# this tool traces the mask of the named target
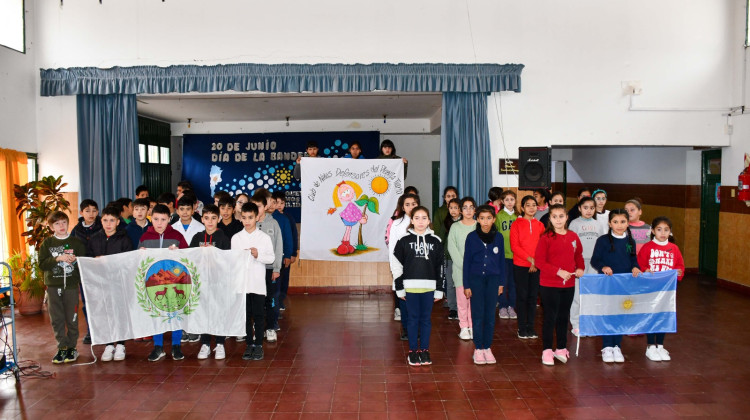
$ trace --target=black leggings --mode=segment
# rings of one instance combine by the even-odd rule
[[[573,287],[562,288],[541,286],[540,291],[541,298],[544,309],[543,329],[542,333],[543,345],[543,349],[553,349],[553,336],[556,332],[557,337],[556,344],[556,349],[564,349],[567,345],[567,332],[570,309],[576,289]]]
[[[518,326],[518,331],[524,334],[533,332],[536,313],[536,303],[539,287],[539,271],[532,273],[529,272],[529,267],[518,266],[514,264],[514,278],[516,286],[516,307]]]

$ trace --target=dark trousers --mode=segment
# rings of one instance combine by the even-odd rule
[[[665,333],[656,333],[652,334],[646,334],[647,340],[647,344],[650,345],[663,345],[665,336]]]
[[[278,281],[279,285],[279,293],[277,313],[277,320],[278,318],[278,312],[281,306],[283,306],[287,296],[289,286],[290,276],[290,267],[282,267]]]
[[[418,293],[407,293],[405,302],[408,309],[408,317],[407,326],[409,346],[410,351],[423,350],[428,350],[431,330],[431,316],[434,300],[434,292]]]
[[[501,276],[495,275],[472,275],[471,282],[471,289],[472,295],[470,299],[470,306],[472,321],[474,348],[482,350],[489,349],[491,345],[494,332],[495,322],[495,310],[498,293],[498,289],[502,282]]]
[[[513,269],[516,288],[516,308],[519,333],[528,333],[534,331],[534,326],[536,314],[536,303],[539,286],[539,271],[532,273],[529,272],[529,267],[523,267],[514,264]]]
[[[504,288],[503,293],[497,297],[497,302],[499,307],[502,308],[512,307],[516,305],[516,287],[514,278],[513,259],[505,259],[505,277],[501,280],[503,280],[502,284]]]
[[[567,332],[570,309],[575,292],[575,287],[562,288],[541,286],[540,291],[541,298],[544,309],[543,327],[542,331],[543,349],[553,349],[553,336],[556,332],[556,349],[564,349],[567,345]]]
[[[247,341],[250,342],[252,336],[252,344],[257,345],[262,345],[264,336],[265,308],[265,296],[256,294],[246,294],[246,331]]]
[[[397,303],[398,303],[401,314],[401,323],[404,330],[408,331],[408,314],[409,312],[408,307],[406,301],[403,300],[399,298],[397,298]]]
[[[219,345],[219,344],[224,345],[226,337],[224,336],[216,336],[209,334],[202,334],[201,337],[201,344],[209,345],[210,346],[212,338],[213,337],[217,338],[216,339],[216,344]]]
[[[78,311],[79,296],[78,289],[68,289],[53,287],[48,287],[48,309],[51,323],[56,340],[58,344],[58,349],[75,348],[79,337],[78,326]]]
[[[278,299],[279,297],[278,280],[272,280],[273,269],[266,269],[266,295],[265,299],[266,319],[266,329],[274,329],[278,324]]]
[[[89,330],[87,316],[87,312],[86,301],[83,287],[79,284],[81,302],[82,306],[82,311],[84,315],[84,319],[86,323],[87,327],[87,333]]]
[[[610,335],[608,336],[602,336],[602,349],[606,348],[607,347],[613,347],[617,346],[621,347],[622,335]]]

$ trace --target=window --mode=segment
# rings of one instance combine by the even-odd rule
[[[160,163],[163,164],[170,164],[170,148],[164,147],[160,147]]]
[[[148,162],[151,163],[159,163],[159,147],[154,145],[148,145]]]
[[[20,52],[25,53],[25,23],[24,0],[2,0],[0,3],[0,44],[7,47]]]
[[[139,144],[139,149],[140,163],[146,163],[146,145],[144,144]]]

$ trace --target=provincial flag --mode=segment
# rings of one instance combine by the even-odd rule
[[[245,336],[245,293],[240,293],[242,282],[251,281],[248,266],[251,256],[249,250],[223,250],[213,247],[202,247],[177,250],[161,249],[139,250],[96,258],[79,258],[82,285],[85,294],[89,326],[93,344],[104,344],[163,333],[182,329],[191,333],[227,336]]]
[[[644,273],[634,278],[631,273],[616,274],[609,276],[601,274],[585,275],[579,279],[580,297],[580,323],[579,328],[581,336],[617,335],[653,333],[676,333],[676,298],[677,270],[671,270],[653,273]]]

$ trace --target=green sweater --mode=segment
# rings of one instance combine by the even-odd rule
[[[516,220],[518,216],[514,214],[510,215],[503,209],[501,209],[496,218],[495,225],[498,231],[503,235],[504,239],[505,259],[513,259],[513,253],[510,246],[510,228],[512,223]]]
[[[444,221],[448,214],[448,209],[446,204],[442,204],[435,212],[434,216],[432,220],[432,227],[435,234],[443,240],[446,238],[446,232],[444,224]]]
[[[466,239],[469,234],[476,230],[476,222],[470,225],[464,225],[461,221],[453,223],[450,230],[447,241],[447,248],[453,262],[453,280],[455,287],[463,287],[463,264]]]
[[[72,289],[77,289],[80,282],[80,275],[77,258],[72,264],[56,261],[57,257],[64,254],[71,254],[77,257],[86,255],[86,249],[84,243],[71,235],[64,239],[60,239],[54,236],[47,238],[42,244],[39,250],[39,263],[40,267],[44,272],[44,283],[49,287]]]

